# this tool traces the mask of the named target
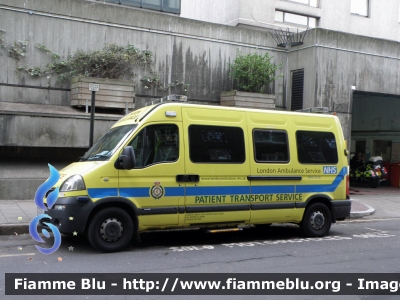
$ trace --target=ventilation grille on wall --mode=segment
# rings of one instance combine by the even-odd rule
[[[291,111],[301,110],[303,107],[303,100],[304,80],[304,69],[299,69],[301,70],[296,70],[292,71],[292,82],[291,103]]]

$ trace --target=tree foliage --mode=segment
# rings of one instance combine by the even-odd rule
[[[263,93],[265,86],[271,82],[282,76],[282,74],[275,76],[276,71],[282,67],[282,63],[276,65],[270,61],[274,58],[272,56],[271,58],[267,52],[263,55],[256,53],[248,54],[244,54],[238,49],[236,59],[229,65],[232,69],[232,77],[238,81],[239,90],[249,92],[259,93]]]

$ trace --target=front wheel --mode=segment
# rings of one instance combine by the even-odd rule
[[[327,206],[321,203],[314,203],[307,208],[302,220],[300,224],[300,228],[303,233],[307,236],[312,237],[321,237],[326,235],[329,231],[331,226],[332,220],[332,216],[330,211]]]
[[[104,252],[115,252],[124,249],[129,243],[131,241],[134,230],[134,225],[132,219],[128,213],[121,208],[113,207],[109,207],[97,212],[91,221],[88,230],[88,240],[93,247]]]

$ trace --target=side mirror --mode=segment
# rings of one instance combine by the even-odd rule
[[[128,146],[124,148],[121,154],[116,161],[114,165],[116,169],[122,169],[129,170],[133,169],[136,163],[134,151],[132,147],[133,146]]]

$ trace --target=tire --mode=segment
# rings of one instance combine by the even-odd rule
[[[312,237],[321,237],[327,235],[331,227],[332,221],[332,215],[330,211],[327,206],[321,203],[314,203],[307,208],[302,220],[300,224],[300,228],[303,233],[307,236]]]
[[[134,231],[134,224],[132,219],[128,213],[121,208],[109,207],[97,212],[91,220],[88,230],[88,239],[91,245],[98,250],[104,252],[114,252],[122,250],[128,245],[132,238]]]

